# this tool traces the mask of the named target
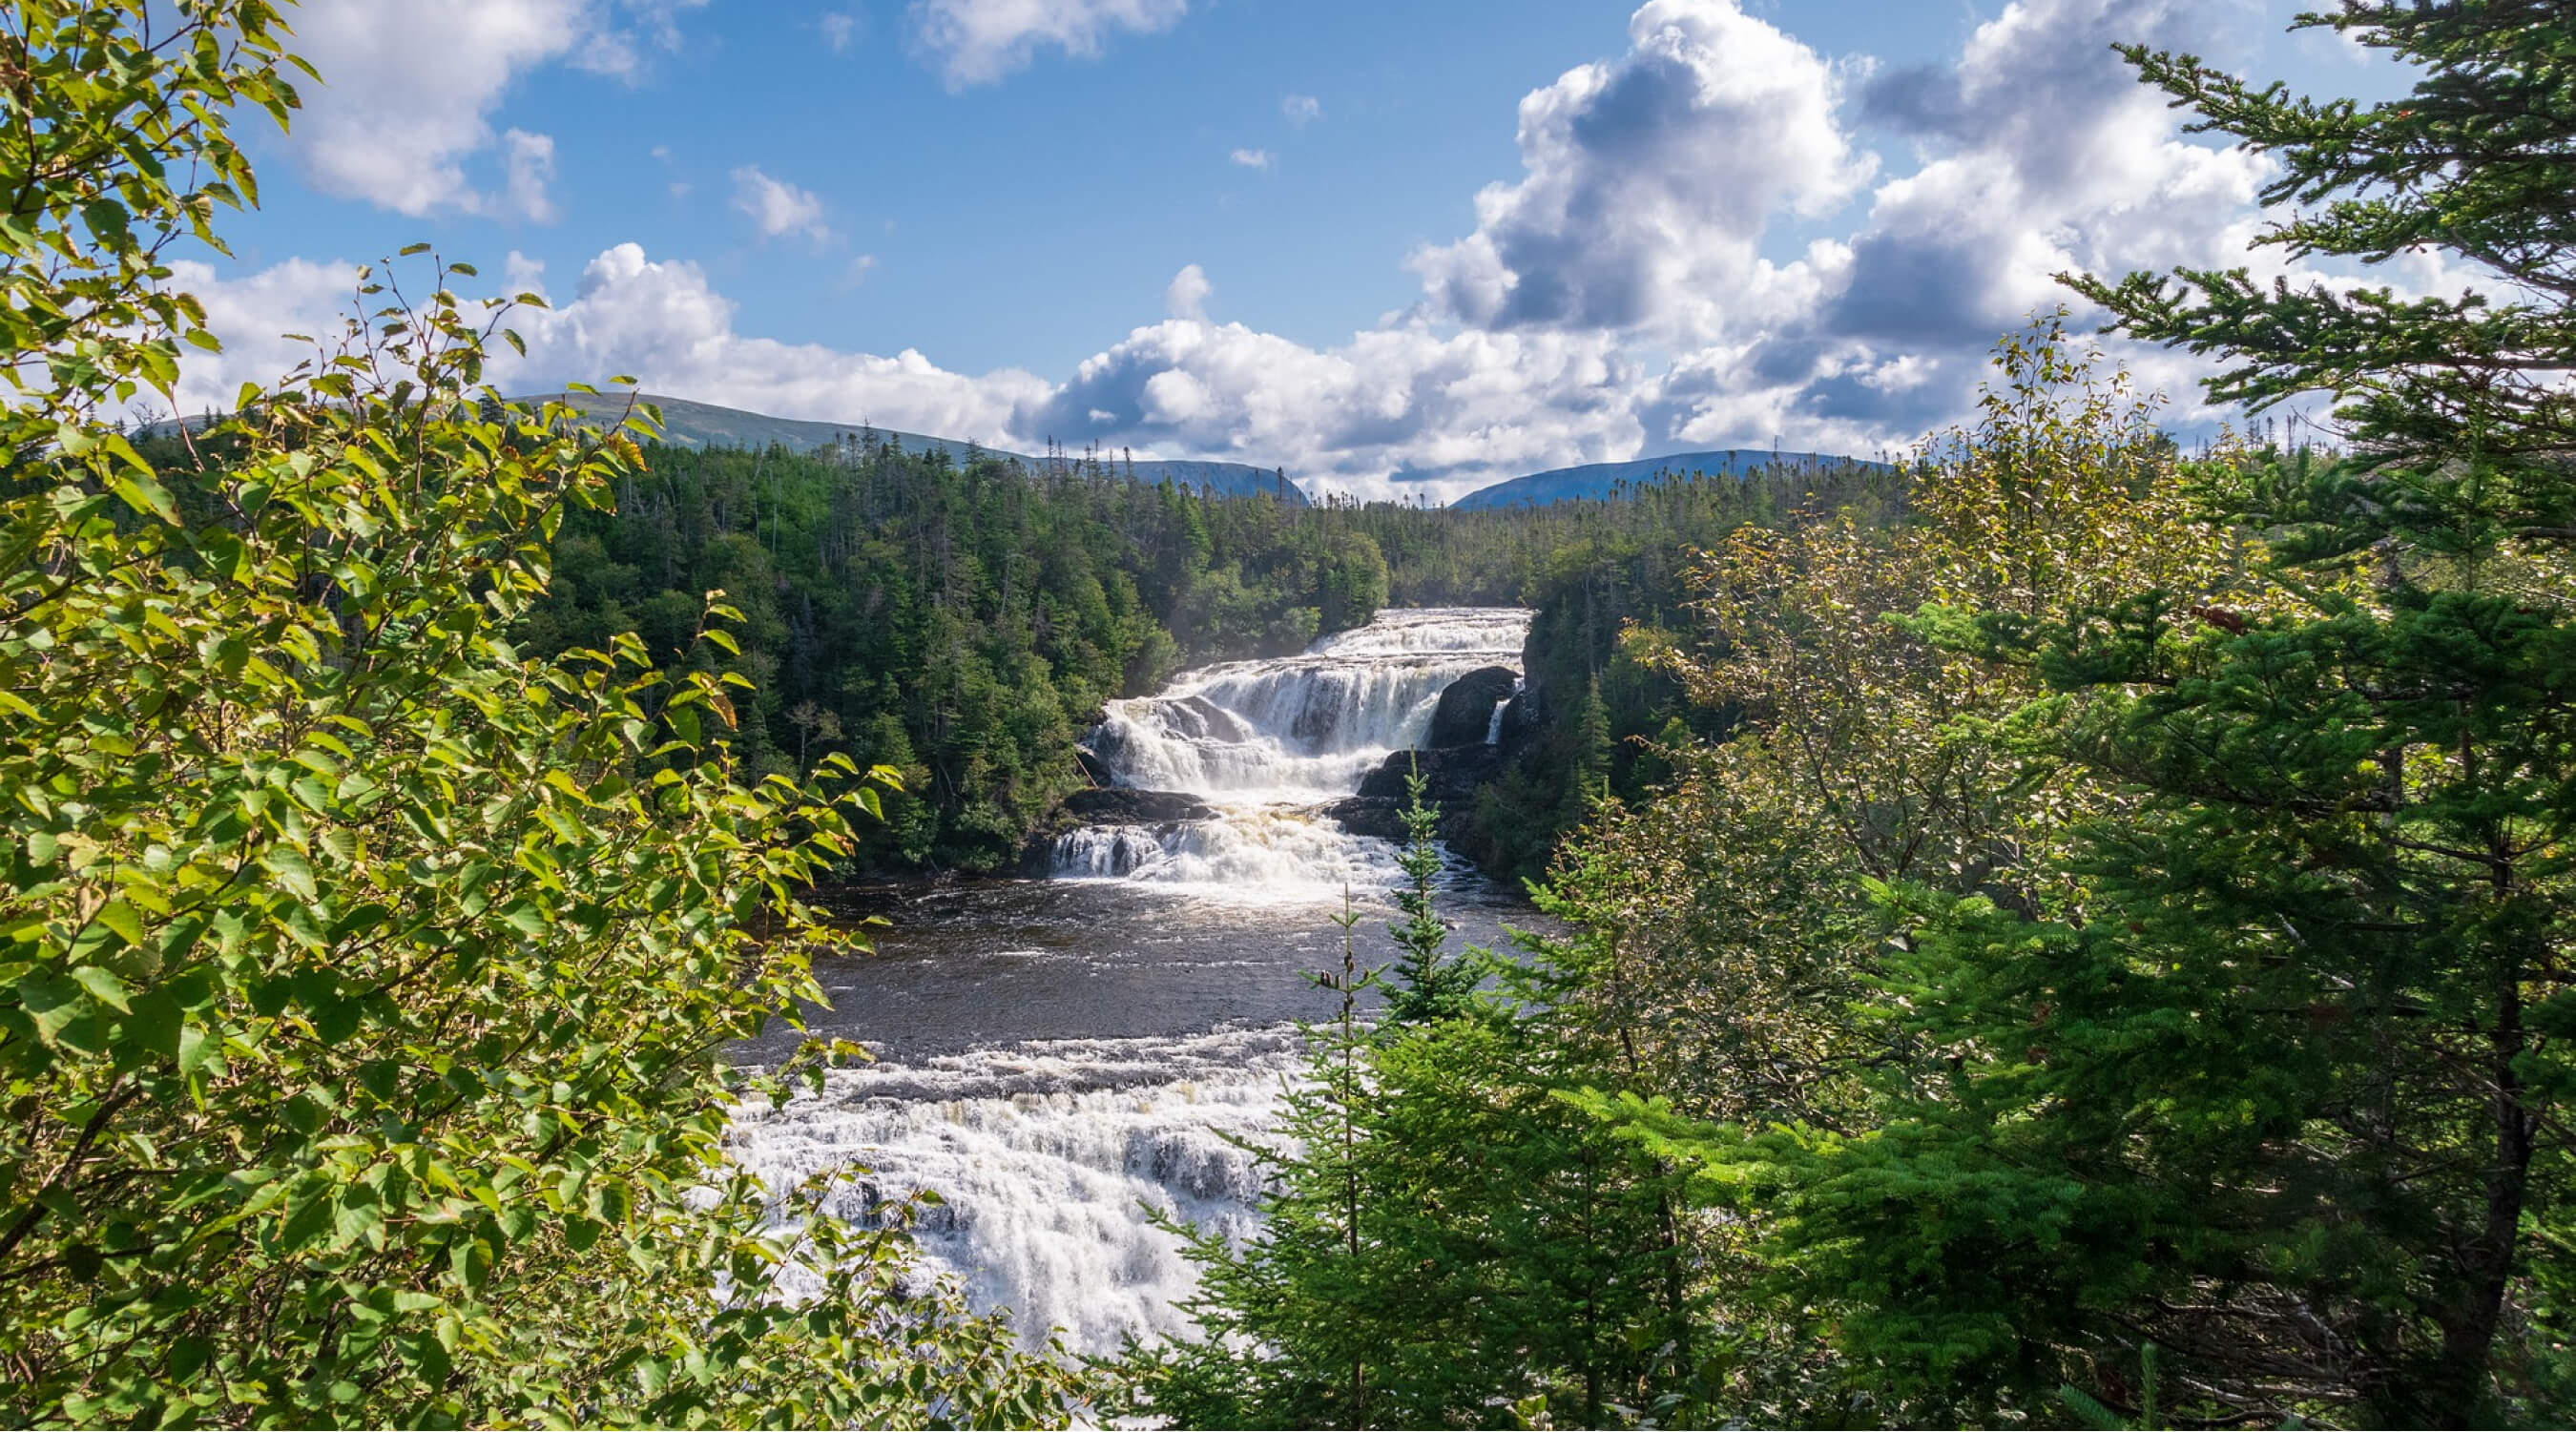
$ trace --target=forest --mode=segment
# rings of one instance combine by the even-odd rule
[[[299,108],[288,18],[263,0],[16,0],[0,14],[0,153],[21,197],[0,234],[0,322],[13,398],[0,408],[0,861],[0,1418],[23,1425],[1170,1426],[2562,1426],[2576,1416],[2576,1210],[2569,1208],[2576,986],[2576,21],[2544,0],[2355,3],[2302,19],[2412,67],[2412,93],[2385,105],[2297,98],[2168,51],[2123,49],[2140,82],[2273,164],[2264,250],[2354,265],[2431,251],[2481,276],[2458,296],[2257,280],[2248,268],[2062,277],[2066,303],[1999,341],[1975,413],[1897,466],[1649,484],[1604,501],[1486,512],[1211,496],[1086,466],[902,453],[862,431],[816,453],[683,450],[485,385],[516,300],[480,299],[473,267],[410,251],[369,270],[348,326],[210,428],[135,436],[114,415],[222,340],[168,263],[259,192],[237,125],[289,125]],[[1161,1214],[1200,1272],[1188,1335],[1078,1358],[921,1274],[910,1230],[935,1193],[843,1219],[826,1175],[770,1189],[728,1157],[731,1111],[785,1102],[869,1054],[819,1027],[772,1063],[727,1056],[823,1007],[815,961],[853,943],[816,894],[860,875],[1003,870],[1084,772],[1075,747],[1099,706],[1203,661],[1291,651],[1397,604],[1527,604],[1544,733],[1457,818],[1461,852],[1527,885],[1546,930],[1467,949],[1441,919],[1442,818],[1413,787],[1391,965],[1344,955],[1263,1167],[1260,1232],[1237,1239]],[[2208,356],[2208,396],[2249,416],[2215,441],[2182,443],[2086,329]],[[2336,402],[2332,446],[2281,443],[2267,408],[2318,393]]]
[[[1609,500],[1463,514],[1390,503],[1289,506],[1263,496],[1222,496],[1126,481],[1105,464],[1068,462],[1044,471],[988,456],[959,467],[944,452],[910,453],[863,430],[815,454],[644,446],[640,471],[622,481],[613,508],[569,512],[552,548],[552,584],[519,629],[530,649],[550,655],[635,633],[658,660],[744,676],[735,749],[751,771],[801,776],[829,753],[901,773],[847,872],[1008,871],[1059,799],[1087,783],[1075,747],[1108,698],[1152,693],[1180,666],[1297,652],[1320,636],[1366,624],[1381,606],[1533,605],[1540,613],[1530,655],[1538,686],[1561,693],[1523,762],[1493,789],[1471,845],[1500,871],[1534,876],[1607,779],[1624,796],[1643,790],[1642,738],[1723,719],[1686,700],[1680,682],[1630,658],[1621,630],[1674,631],[1689,599],[1684,554],[1750,524],[1780,524],[1808,505],[1884,504],[1889,481],[1878,467],[1707,480],[1684,473]],[[728,630],[739,651],[696,647],[703,593],[721,589],[742,617]],[[156,458],[179,458],[167,436],[144,445]]]

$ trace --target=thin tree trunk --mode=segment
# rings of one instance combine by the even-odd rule
[[[2498,1022],[2491,1036],[2492,1117],[2495,1131],[2494,1159],[2487,1173],[2484,1218],[2479,1234],[2460,1251],[2456,1267],[2462,1282],[2459,1300],[2443,1320],[2443,1343],[2426,1385],[2420,1413],[2427,1425],[2450,1428],[2493,1425],[2488,1393],[2490,1354],[2516,1260],[2533,1150],[2533,1126],[2514,1065],[2524,1043],[2518,980],[2506,981]]]

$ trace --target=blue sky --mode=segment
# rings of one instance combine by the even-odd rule
[[[548,295],[514,387],[635,372],[648,388],[785,415],[887,425],[1026,448],[1053,439],[1282,465],[1311,488],[1444,497],[1534,468],[1731,444],[1874,451],[1900,446],[1965,410],[1991,337],[2055,294],[2050,269],[2240,261],[2262,163],[2186,138],[2104,49],[2116,37],[2186,48],[2316,93],[2387,95],[2404,77],[2328,36],[2282,34],[2291,6],[2262,0],[2022,0],[2018,3],[1450,0],[842,0],[834,5],[697,0],[306,0],[296,24],[325,79],[291,136],[258,139],[265,209],[232,225],[234,256],[186,272],[225,326],[229,353],[190,372],[191,393],[223,393],[292,357],[269,337],[345,305],[350,267],[418,239]],[[2167,354],[2119,352],[2194,425],[2190,365]],[[2454,281],[2422,263],[2385,277],[2410,287]]]

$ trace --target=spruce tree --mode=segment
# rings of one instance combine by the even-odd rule
[[[1447,929],[1437,913],[1435,885],[1445,860],[1436,837],[1438,812],[1425,801],[1427,782],[1417,768],[1408,774],[1408,805],[1402,813],[1408,839],[1397,860],[1408,881],[1393,893],[1403,916],[1390,930],[1399,950],[1385,1004],[1385,1018],[1398,1026],[1444,1020],[1464,1012],[1479,980],[1479,969],[1473,961],[1443,955]]]
[[[2475,281],[2456,296],[2401,297],[2388,288],[2254,283],[2245,269],[2071,280],[2133,336],[2219,356],[2228,365],[2207,387],[2212,400],[2263,407],[2322,391],[2337,399],[2336,420],[2359,461],[2237,497],[2244,515],[2288,528],[2302,556],[2359,551],[2389,539],[2415,553],[2475,558],[2503,544],[2576,540],[2576,494],[2567,459],[2576,442],[2576,397],[2562,381],[2576,335],[2576,18],[2554,0],[2467,0],[2435,4],[2347,2],[2331,14],[2302,16],[2300,27],[2326,28],[2424,71],[2408,97],[2373,105],[2297,98],[2209,68],[2194,57],[2123,48],[2142,76],[2199,116],[2190,128],[2223,135],[2281,165],[2263,201],[2300,207],[2255,240],[2292,258],[2355,259],[2367,264],[2430,251],[2456,261]]]
[[[1385,980],[1355,960],[1346,910],[1342,972],[1315,980],[1341,996],[1338,1019],[1311,1030],[1306,1078],[1290,1093],[1280,1146],[1257,1149],[1269,1180],[1261,1231],[1237,1247],[1220,1234],[1176,1227],[1201,1275],[1200,1295],[1183,1305],[1199,1323],[1199,1337],[1126,1350],[1121,1389],[1104,1411],[1190,1427],[1436,1427],[1528,1422],[1557,1407],[1576,1426],[1691,1415],[1705,1392],[1691,1332],[1698,1304],[1684,1286],[1690,1256],[1672,1225],[1676,1172],[1561,1097],[1573,1087],[1619,1085],[1607,1045],[1557,1020],[1544,999],[1560,985],[1541,968],[1506,975],[1518,998],[1469,999],[1487,954],[1437,961],[1437,920],[1425,878],[1416,910],[1432,929],[1432,981],[1388,989],[1389,1011],[1410,997],[1433,1011],[1367,1028],[1357,1021],[1357,993]],[[1417,787],[1415,851],[1437,856]]]
[[[2548,0],[2472,0],[2444,5],[2357,4],[2303,19],[2423,69],[2411,95],[2374,106],[2294,100],[2175,56],[2130,50],[2131,61],[2211,129],[2282,162],[2266,200],[2304,207],[2259,240],[2295,256],[2380,260],[2433,250],[2469,269],[2475,286],[2454,298],[2250,283],[2242,272],[2081,284],[2131,334],[2224,356],[2210,396],[2266,406],[2307,391],[2331,392],[2349,460],[2275,462],[2217,490],[2217,517],[2259,530],[2277,545],[2280,585],[2307,609],[2255,622],[2214,610],[2182,617],[2198,639],[2146,621],[2108,644],[2061,636],[2049,657],[2061,685],[2139,678],[2171,685],[2110,715],[2096,735],[2098,758],[2145,781],[2159,798],[2152,819],[2105,842],[2102,854],[2135,884],[2145,951],[2174,944],[2230,969],[2230,1002],[2277,1028],[2255,1085],[2294,1091],[2276,1127],[2290,1139],[2237,1165],[2249,1190],[2324,1157],[2326,1174],[2266,1209],[2265,1236],[2299,1247],[2334,1228],[2355,1259],[2287,1280],[2306,1304],[2352,1299],[2357,1392],[2376,1414],[2457,1424],[2496,1415],[2539,1346],[2524,1342],[2537,1260],[2559,1258],[2568,1149],[2557,1106],[2575,1076],[2562,1042],[2576,1027],[2567,837],[2576,818],[2576,582],[2576,398],[2563,381],[2576,340],[2576,15]],[[2187,909],[2193,925],[2156,940],[2157,923]]]

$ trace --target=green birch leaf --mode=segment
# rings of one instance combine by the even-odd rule
[[[131,1013],[131,991],[115,973],[100,966],[87,965],[74,968],[72,978],[98,1002],[121,1013]]]
[[[101,907],[94,917],[98,922],[114,932],[132,948],[144,948],[146,944],[140,914],[124,900],[111,900]]]

